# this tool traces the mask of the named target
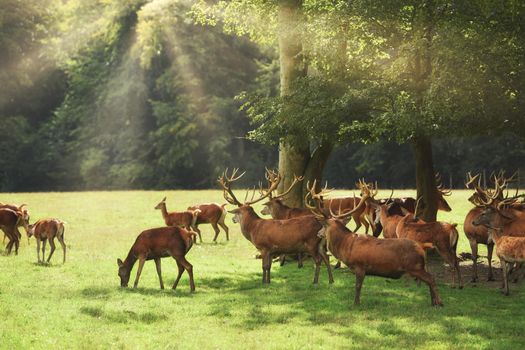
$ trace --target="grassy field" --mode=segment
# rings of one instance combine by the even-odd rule
[[[0,348],[78,348],[93,349],[102,348],[233,349],[376,348],[485,349],[521,349],[525,343],[525,292],[520,284],[511,286],[511,296],[505,297],[498,291],[499,282],[472,285],[467,275],[463,291],[449,287],[450,275],[440,264],[432,266],[431,271],[437,275],[444,308],[432,308],[427,288],[406,279],[393,280],[371,277],[365,278],[360,307],[352,306],[355,277],[346,269],[335,271],[335,284],[328,285],[326,270],[321,270],[320,285],[312,286],[313,270],[311,260],[300,270],[293,264],[272,267],[272,283],[268,286],[261,285],[261,261],[253,259],[256,252],[229,217],[226,221],[231,230],[229,243],[221,232],[217,244],[211,243],[212,231],[210,226],[201,226],[205,242],[192,248],[187,257],[194,267],[196,294],[190,294],[187,274],[183,276],[177,291],[160,290],[153,261],[146,264],[137,290],[119,288],[116,259],[125,257],[137,234],[145,229],[164,225],[160,213],[152,209],[164,195],[168,196],[168,210],[181,209],[194,202],[224,201],[218,191],[176,191],[148,192],[131,191],[127,192],[103,192],[0,194],[0,202],[29,203],[32,221],[46,217],[57,217],[67,221],[65,239],[69,250],[67,264],[61,265],[62,251],[58,246],[50,265],[36,265],[36,243],[32,239],[30,247],[24,236],[18,256],[0,256]],[[470,206],[467,192],[456,190],[450,200],[454,212],[441,214],[439,219],[459,223],[460,241],[458,252],[471,251],[462,232],[463,219]],[[163,259],[163,277],[167,286],[173,283],[177,268],[173,259]],[[462,272],[468,273],[468,262],[463,262]],[[483,246],[480,254],[487,254]],[[133,269],[131,283],[135,276]]]

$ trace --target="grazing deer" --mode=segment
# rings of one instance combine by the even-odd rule
[[[331,209],[329,216],[321,207],[321,194],[315,192],[315,186],[311,187],[309,194],[314,200],[316,207],[308,205],[322,225],[322,229],[317,234],[326,241],[328,248],[333,255],[345,263],[355,273],[356,279],[354,304],[359,306],[362,285],[366,275],[378,276],[387,278],[398,279],[406,273],[424,282],[429,286],[431,298],[431,305],[436,306],[443,306],[433,276],[425,270],[425,253],[422,247],[412,240],[406,239],[380,239],[366,235],[359,235],[349,230],[340,220],[353,213],[350,211],[334,214]],[[357,207],[364,207],[367,198],[373,196],[365,183],[361,181],[363,195]]]
[[[189,210],[178,212],[168,212],[166,205],[166,197],[164,197],[162,201],[158,203],[155,207],[156,210],[161,210],[162,215],[165,222],[166,226],[176,226],[183,227],[189,231],[193,231],[196,223],[198,214],[200,213],[200,209],[193,210]],[[199,235],[200,242],[203,242],[199,231],[197,231]]]
[[[19,220],[18,227],[22,227],[27,228],[23,225],[25,224],[26,226],[30,219],[28,210],[23,208],[27,206],[25,203],[19,206],[12,204],[8,204],[0,203],[0,209],[9,209],[19,213],[18,215],[22,217],[23,220]],[[4,232],[4,236],[3,241],[4,243],[7,236]],[[19,239],[21,239],[21,235],[20,234]],[[27,234],[27,229],[26,232]]]
[[[231,188],[232,183],[238,180],[244,173],[237,176],[238,169],[234,169],[230,177],[226,172],[217,180],[223,189],[224,198],[231,204],[238,205],[237,209],[229,211],[233,216],[233,222],[240,224],[242,234],[258,249],[262,256],[263,283],[270,283],[270,273],[272,261],[272,256],[277,255],[295,253],[308,253],[313,257],[315,265],[314,283],[318,283],[321,261],[326,265],[330,283],[334,283],[328,256],[320,244],[320,238],[316,235],[321,226],[313,216],[303,216],[285,220],[263,219],[259,217],[251,206],[256,203],[268,197],[270,193],[276,189],[281,179],[279,173],[267,189],[259,198],[254,200],[255,190],[251,200],[240,203]]]
[[[509,287],[508,280],[511,264],[520,264],[525,263],[525,231],[522,237],[505,236],[502,228],[489,229],[489,239],[496,244],[496,252],[503,270],[503,292],[505,295],[509,295]]]
[[[430,243],[435,247],[442,258],[449,264],[452,269],[453,286],[456,286],[456,274],[457,276],[457,285],[461,290],[463,287],[463,283],[460,271],[458,259],[456,255],[456,251],[458,239],[457,224],[453,224],[442,222],[424,222],[421,220],[416,221],[415,214],[408,213],[399,221],[396,230],[396,235],[400,238],[404,238],[411,239],[419,243],[423,246]],[[417,213],[417,204],[415,211]]]
[[[49,241],[51,249],[47,261],[48,264],[55,250],[55,246],[54,239],[57,238],[63,250],[63,264],[66,260],[66,246],[64,242],[64,222],[58,219],[44,219],[38,221],[32,225],[29,225],[27,233],[29,237],[34,236],[37,242],[37,258],[39,263],[45,261],[45,253],[46,241]],[[40,245],[42,242],[42,261],[40,258]]]
[[[200,210],[197,215],[197,219],[194,223],[194,228],[200,237],[202,236],[198,227],[201,224],[211,224],[215,232],[215,235],[213,239],[215,243],[220,232],[219,225],[225,232],[227,241],[229,241],[229,229],[225,223],[226,212],[225,208],[226,204],[221,205],[216,203],[202,203],[204,204],[199,204],[188,207],[187,210],[194,211]]]
[[[146,260],[154,260],[160,283],[160,288],[164,290],[164,286],[161,273],[161,258],[172,256],[175,259],[178,267],[178,274],[172,288],[175,290],[184,271],[188,272],[190,283],[190,291],[194,292],[195,288],[192,265],[186,260],[185,256],[192,247],[196,233],[177,226],[164,227],[146,230],[140,233],[131,248],[125,260],[117,259],[118,267],[118,272],[121,282],[121,287],[127,287],[132,269],[137,260],[139,261],[136,277],[133,288],[137,288],[139,280],[144,264]]]
[[[21,235],[18,229],[21,220],[24,222],[24,226],[27,227],[27,224],[24,219],[22,214],[20,212],[5,208],[0,209],[0,229],[2,230],[9,240],[6,247],[7,254],[10,254],[14,245],[15,247],[15,254],[18,255],[19,241]]]

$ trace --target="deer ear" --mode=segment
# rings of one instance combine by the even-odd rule
[[[456,228],[458,224],[456,223],[452,223],[451,226],[455,228]]]
[[[123,263],[121,259],[119,257],[117,260],[117,263],[119,267],[123,267],[124,264]]]

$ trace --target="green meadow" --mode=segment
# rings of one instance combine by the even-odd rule
[[[119,288],[116,259],[125,257],[136,236],[144,229],[163,226],[162,214],[152,208],[166,195],[168,210],[185,209],[189,204],[212,201],[224,202],[221,192],[211,191],[146,191],[0,194],[0,202],[28,203],[32,222],[40,218],[57,217],[67,222],[65,240],[68,248],[66,264],[62,264],[62,251],[59,244],[49,265],[36,265],[36,242],[32,239],[29,246],[23,230],[19,255],[0,256],[0,349],[71,349],[143,348],[166,349],[307,349],[311,348],[342,349],[350,348],[429,349],[522,349],[525,343],[525,291],[520,283],[511,285],[511,295],[507,298],[499,292],[499,282],[471,284],[468,260],[461,263],[465,284],[464,290],[450,288],[450,272],[437,257],[429,270],[437,276],[439,291],[445,305],[442,309],[431,307],[428,289],[406,278],[395,280],[367,277],[363,286],[361,307],[352,306],[355,277],[346,269],[335,270],[335,283],[329,286],[325,269],[321,269],[320,284],[312,285],[313,269],[310,259],[301,270],[292,262],[281,267],[273,263],[271,286],[261,284],[261,261],[255,259],[256,250],[241,234],[229,215],[226,222],[230,229],[230,242],[220,233],[217,244],[211,242],[213,230],[210,225],[201,225],[204,243],[193,246],[187,257],[194,267],[196,294],[189,293],[188,277],[185,273],[176,291],[169,289],[175,278],[177,269],[173,258],[162,259],[163,275],[167,290],[160,290],[153,262],[146,262],[137,290]],[[471,251],[462,231],[463,219],[470,206],[467,191],[455,191],[449,201],[454,211],[439,214],[439,220],[459,222],[460,241],[458,253]],[[396,195],[413,194],[413,191],[397,191]],[[486,256],[486,247],[480,247],[481,255]],[[133,269],[130,286],[136,276]]]

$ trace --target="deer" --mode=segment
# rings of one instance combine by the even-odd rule
[[[216,242],[220,231],[219,226],[225,231],[226,239],[229,242],[229,228],[225,223],[226,211],[225,206],[228,204],[208,203],[203,203],[187,207],[187,210],[194,211],[200,210],[197,215],[197,218],[193,227],[198,234],[201,238],[201,232],[198,227],[201,224],[211,224],[214,230],[215,235],[212,242]]]
[[[155,207],[156,210],[161,210],[162,215],[165,222],[166,226],[176,226],[183,227],[188,230],[193,231],[196,223],[198,214],[201,212],[200,209],[193,210],[189,210],[178,212],[168,212],[166,205],[166,196]],[[199,236],[200,242],[202,242],[200,231],[197,231]]]
[[[391,198],[378,200],[379,204],[387,204],[387,202],[393,202],[388,211],[389,214],[392,215],[405,216],[405,210],[410,213],[414,213],[416,206],[416,199],[411,197]],[[443,211],[450,212],[452,209],[444,197],[451,195],[451,189],[445,189],[442,183],[441,177],[439,173],[436,173],[435,175],[437,186],[436,185],[437,197],[437,209]],[[382,230],[382,225],[377,219],[374,226],[373,234],[376,238],[379,236]]]
[[[304,177],[300,177],[294,176],[292,183],[287,190],[280,194],[274,195],[272,191],[268,196],[268,201],[263,204],[263,209],[261,210],[261,214],[266,215],[271,215],[272,219],[283,220],[303,216],[312,216],[311,210],[304,208],[291,208],[284,203],[282,199],[292,190],[295,185],[304,179]],[[277,178],[277,172],[272,170],[266,169],[265,176],[268,183],[270,183]],[[303,268],[303,259],[302,254],[298,254],[297,259],[299,268]],[[286,255],[282,254],[279,259],[281,267],[283,266],[286,260]],[[263,195],[262,185],[261,184],[259,192]]]
[[[30,219],[29,213],[27,209],[23,208],[27,206],[27,204],[23,204],[19,206],[17,205],[0,203],[0,209],[9,209],[19,213],[19,217],[20,215],[24,219],[19,221],[18,227],[24,227],[24,223],[28,223]],[[7,235],[4,233],[3,243],[5,243],[5,238],[6,240]],[[21,239],[21,233],[18,238]]]
[[[349,230],[342,221],[354,211],[364,207],[367,199],[375,195],[363,181],[359,183],[363,194],[359,203],[355,208],[349,211],[339,211],[336,215],[332,210],[332,206],[329,206],[329,216],[321,206],[322,190],[319,194],[315,190],[315,185],[310,188],[307,194],[314,200],[315,206],[307,204],[323,227],[318,233],[319,237],[326,241],[329,251],[337,258],[344,262],[356,275],[354,305],[360,305],[361,289],[365,276],[370,275],[394,279],[398,279],[407,274],[424,282],[429,286],[432,306],[443,306],[434,278],[425,268],[425,250],[413,240],[401,238],[391,239],[381,239],[367,235],[359,235]]]
[[[241,203],[236,197],[231,185],[245,174],[238,175],[238,169],[234,169],[229,176],[227,169],[219,178],[218,182],[222,188],[225,200],[238,208],[229,211],[233,216],[233,223],[239,223],[243,236],[254,245],[261,254],[263,275],[262,284],[269,284],[271,280],[270,272],[272,261],[272,256],[277,255],[295,253],[308,253],[313,257],[315,268],[313,284],[318,284],[321,261],[326,265],[329,279],[329,283],[333,283],[333,277],[328,257],[323,246],[320,246],[320,238],[316,235],[321,227],[314,216],[303,216],[284,220],[264,219],[258,216],[252,205],[268,197],[277,187],[282,178],[279,174],[272,181],[267,190],[254,200],[255,190],[250,201],[245,196],[245,201]]]
[[[404,217],[400,219],[396,227],[396,233],[397,237],[411,239],[417,242],[423,246],[430,244],[432,247],[436,248],[440,256],[449,264],[453,271],[452,272],[453,287],[457,286],[460,290],[464,287],[459,266],[459,261],[456,255],[457,244],[459,236],[457,230],[457,223],[435,222],[425,222],[416,218],[418,204],[416,204],[415,213],[407,213]]]
[[[481,213],[471,222],[475,226],[483,226],[489,229],[502,229],[503,235],[518,237],[525,236],[525,212],[521,203],[517,203],[517,199],[523,197],[523,195],[517,195],[501,199],[503,188],[504,186],[496,184],[496,188],[493,192],[488,190],[484,190],[482,195],[478,196],[475,201],[482,210]],[[487,199],[482,198],[483,196]]]
[[[494,281],[492,266],[492,259],[494,244],[489,238],[488,227],[481,225],[474,225],[473,222],[482,212],[484,208],[484,203],[489,200],[488,194],[495,195],[497,202],[503,199],[502,194],[505,187],[510,179],[503,178],[503,172],[499,176],[493,175],[495,187],[493,191],[489,190],[484,190],[481,186],[481,181],[480,174],[473,176],[468,171],[467,176],[466,188],[475,190],[474,194],[467,199],[475,206],[467,214],[464,221],[463,229],[471,247],[473,264],[473,274],[471,282],[477,282],[478,278],[477,266],[478,254],[478,244],[483,244],[487,246],[488,273],[487,280]]]
[[[403,216],[395,214],[390,214],[389,210],[397,203],[393,202],[386,202],[385,204],[377,203],[374,201],[369,201],[369,206],[375,209],[375,225],[380,224],[381,226],[384,238],[397,238],[396,229],[399,222],[403,217]],[[379,233],[374,230],[373,237],[378,237]]]
[[[172,289],[175,290],[184,271],[188,273],[191,293],[195,292],[195,287],[193,275],[193,266],[187,261],[186,256],[193,244],[196,233],[177,226],[167,226],[169,227],[154,228],[143,231],[138,235],[127,256],[123,262],[120,258],[117,261],[121,287],[127,288],[130,277],[131,271],[137,260],[139,261],[133,288],[137,288],[139,280],[144,264],[146,260],[154,260],[160,284],[160,288],[164,289],[161,271],[161,258],[172,256],[175,259],[178,267],[178,274],[174,283]]]
[[[27,234],[29,238],[34,236],[37,243],[37,257],[38,263],[45,262],[45,253],[46,241],[49,241],[51,249],[47,261],[48,264],[54,252],[56,247],[53,239],[57,238],[63,250],[63,265],[66,261],[66,246],[64,240],[65,222],[58,219],[52,219],[42,219],[33,224],[28,226]],[[40,246],[42,242],[42,259],[40,259]]]
[[[503,272],[503,294],[509,296],[509,285],[508,280],[512,264],[521,264],[525,263],[525,232],[519,237],[508,236],[504,234],[504,230],[501,228],[493,228],[489,230],[489,240],[495,243],[496,247],[496,255],[498,256]]]
[[[11,252],[14,245],[15,249],[15,254],[18,255],[19,241],[21,235],[18,229],[22,220],[24,227],[27,227],[27,223],[22,213],[6,208],[0,208],[0,229],[2,230],[9,240],[6,246],[6,249],[8,256]]]

